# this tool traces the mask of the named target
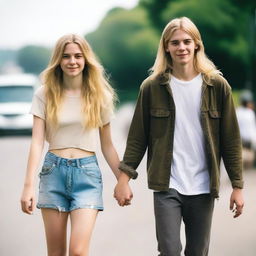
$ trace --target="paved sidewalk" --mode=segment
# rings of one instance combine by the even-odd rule
[[[104,181],[104,191],[105,211],[99,214],[92,240],[90,256],[157,256],[157,246],[155,237],[152,196],[152,191],[148,190],[146,182],[145,157],[139,167],[139,176],[137,180],[131,182],[134,198],[131,206],[122,208],[118,206],[112,196],[115,183],[115,179],[99,152],[98,157],[102,170]],[[0,174],[0,199],[1,203],[0,222],[0,256],[46,256],[46,250],[43,226],[39,209],[32,217],[21,213],[19,200],[24,178],[30,138],[26,137],[0,138],[0,159],[2,164]],[[229,207],[229,198],[231,191],[227,176],[223,174],[220,200],[216,201],[212,231],[212,236],[209,256],[256,256],[256,226],[255,222],[256,212],[256,170],[245,171],[245,187],[244,192],[246,204],[244,213],[239,219],[233,219]],[[125,141],[131,113],[131,109],[127,107],[118,114],[112,126],[113,140],[121,157],[125,147]],[[184,232],[181,238],[184,242]]]

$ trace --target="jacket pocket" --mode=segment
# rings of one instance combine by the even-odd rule
[[[168,117],[170,114],[170,110],[162,109],[152,109],[150,110],[151,116],[158,118],[156,117]]]
[[[211,138],[212,138],[214,143],[217,143],[218,139],[219,141],[220,132],[221,116],[221,112],[216,110],[209,110],[208,120],[208,124],[209,128],[208,128],[211,134]]]
[[[170,110],[166,109],[151,109],[150,112],[151,117],[150,122],[150,133],[153,138],[157,138],[161,137],[165,134],[167,127],[169,127],[168,123],[170,114],[171,113]]]

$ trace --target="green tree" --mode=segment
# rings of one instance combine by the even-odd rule
[[[152,28],[146,16],[146,12],[141,8],[136,8],[132,10],[128,10],[120,8],[116,8],[111,10],[103,20],[96,31],[85,36],[100,59],[107,72],[110,76],[112,83],[116,88],[121,100],[134,100],[138,91],[140,83],[145,79],[148,74],[148,70],[153,64],[159,39],[158,35]]]
[[[41,73],[46,67],[49,61],[50,57],[50,49],[44,47],[31,45],[30,46],[26,46],[18,50],[17,57],[17,61],[19,65],[23,68],[24,72],[32,73],[37,74]]]

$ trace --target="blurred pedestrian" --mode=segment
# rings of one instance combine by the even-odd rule
[[[84,38],[71,34],[62,37],[58,40],[48,67],[43,73],[43,85],[35,93],[32,104],[31,111],[34,117],[32,138],[24,187],[21,199],[21,206],[24,213],[32,214],[35,208],[35,184],[34,177],[41,158],[45,139],[49,142],[49,148],[44,160],[43,166],[40,175],[39,196],[37,206],[41,211],[44,223],[48,250],[48,255],[66,255],[66,248],[67,222],[69,216],[71,223],[71,234],[69,248],[69,255],[88,255],[89,243],[98,212],[103,210],[102,191],[102,178],[95,153],[97,144],[97,137],[99,131],[102,152],[117,179],[119,173],[118,169],[119,159],[111,140],[110,121],[113,115],[115,94],[104,75],[104,70],[97,60],[91,48]]]
[[[129,204],[133,195],[128,183],[129,179],[138,177],[136,170],[147,148],[148,187],[154,191],[154,206],[158,247],[161,256],[179,256],[182,249],[180,238],[180,226],[183,219],[185,226],[186,240],[185,255],[202,256],[208,255],[214,199],[219,197],[220,171],[220,161],[222,156],[231,181],[233,189],[230,200],[230,208],[234,213],[234,217],[238,217],[242,213],[243,205],[242,189],[243,185],[242,174],[241,140],[233,102],[231,89],[228,83],[205,54],[202,40],[198,29],[190,19],[184,17],[174,19],[168,23],[162,34],[155,62],[152,68],[152,73],[141,85],[136,107],[128,135],[126,150],[120,166],[121,173],[116,186],[114,195],[118,202],[122,206]]]
[[[243,164],[245,169],[248,169],[253,168],[255,156],[256,144],[256,119],[254,110],[252,108],[253,104],[252,97],[248,97],[247,94],[242,93],[240,97],[240,105],[236,110],[241,136],[243,148]]]

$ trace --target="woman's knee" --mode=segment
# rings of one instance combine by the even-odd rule
[[[48,252],[48,256],[66,256],[66,249],[61,249],[56,251],[50,252]]]
[[[88,253],[88,247],[81,248],[77,247],[72,247],[74,248],[70,248],[69,255],[72,256],[86,256],[90,255]]]

